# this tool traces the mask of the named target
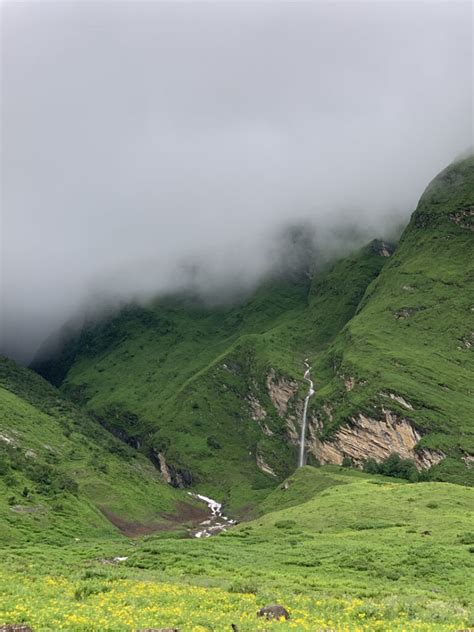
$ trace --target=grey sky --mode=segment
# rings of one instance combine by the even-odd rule
[[[25,361],[47,335],[88,304],[106,296],[145,297],[183,282],[184,262],[199,261],[205,270],[202,283],[216,287],[227,279],[243,279],[250,284],[266,270],[275,236],[283,223],[309,217],[321,244],[331,248],[333,231],[353,221],[371,237],[383,234],[408,217],[428,180],[472,143],[472,3],[451,1],[441,2],[136,2],[3,2],[2,7],[2,286],[3,349]]]

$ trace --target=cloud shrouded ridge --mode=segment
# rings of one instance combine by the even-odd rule
[[[283,225],[310,221],[323,254],[346,246],[338,237],[348,226],[367,238],[386,235],[409,216],[428,181],[472,142],[472,40],[470,3],[331,3],[55,3],[4,3],[2,10],[2,238],[3,348],[22,360],[28,359],[46,336],[86,307],[115,299],[143,298],[187,284],[192,269],[197,286],[206,294],[236,285],[250,287],[269,270]]]

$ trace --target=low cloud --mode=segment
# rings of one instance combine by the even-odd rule
[[[470,2],[165,3],[159,2],[9,2],[2,4],[2,349],[23,362],[29,360],[46,337],[86,309],[134,298],[142,299],[191,284],[207,295],[250,288],[275,264],[275,252],[285,225],[309,225],[322,257],[357,246],[365,239],[393,234],[407,220],[427,182],[472,142],[472,42]]]

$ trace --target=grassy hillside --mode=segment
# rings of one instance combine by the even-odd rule
[[[323,377],[317,396],[312,400],[313,412],[324,421],[323,436],[327,436],[353,416],[361,412],[377,418],[385,406],[408,419],[424,435],[418,446],[439,449],[458,461],[448,460],[436,468],[440,476],[450,473],[460,482],[466,481],[470,474],[461,464],[459,457],[474,453],[474,357],[472,350],[474,331],[474,275],[472,210],[474,202],[474,157],[451,166],[439,175],[426,190],[402,237],[395,253],[376,280],[370,285],[355,315],[342,331],[326,354],[315,358],[315,372]],[[388,392],[402,397],[405,403],[401,402],[387,400]],[[330,416],[323,409],[324,404],[332,409]],[[349,391],[345,382],[349,378],[353,381]]]
[[[302,392],[303,359],[311,347],[326,345],[353,314],[367,286],[377,275],[385,261],[375,242],[360,252],[320,273],[314,283],[305,275],[267,282],[243,304],[211,309],[183,297],[158,301],[149,307],[129,307],[114,318],[86,328],[78,337],[67,342],[59,356],[37,365],[36,369],[51,380],[63,380],[62,391],[89,409],[102,423],[133,443],[139,442],[144,453],[156,459],[157,453],[164,454],[167,462],[178,470],[191,473],[194,484],[209,494],[226,500],[235,508],[264,497],[278,479],[282,479],[294,469],[297,449],[286,440],[286,413],[291,414],[297,426]],[[285,410],[279,410],[269,391],[269,377],[278,389],[281,380],[290,385],[291,393]]]
[[[186,297],[165,298],[147,307],[131,306],[115,316],[84,328],[80,335],[67,339],[58,355],[36,364],[35,368],[95,415],[100,422],[140,449],[156,462],[164,457],[179,479],[228,502],[233,510],[264,498],[275,482],[289,475],[294,469],[302,403],[307,385],[302,380],[304,358],[309,356],[318,393],[310,402],[310,460],[341,461],[345,456],[361,467],[365,458],[381,460],[400,447],[382,436],[383,450],[377,452],[362,431],[361,442],[368,447],[365,455],[350,445],[354,423],[362,414],[373,427],[388,415],[394,437],[400,436],[399,423],[415,437],[415,452],[411,446],[407,457],[427,456],[435,477],[467,484],[474,476],[463,460],[473,453],[473,319],[472,206],[474,198],[474,158],[454,164],[436,178],[424,194],[393,256],[389,245],[375,241],[362,250],[315,273],[311,279],[303,273],[269,281],[244,303],[212,309]],[[338,442],[337,430],[343,426],[351,435]]]
[[[347,469],[330,466],[301,469],[268,499],[270,512],[215,538],[196,540],[151,536],[135,543],[76,544],[60,551],[51,547],[29,547],[23,551],[3,551],[7,571],[0,576],[4,620],[27,620],[38,630],[48,630],[52,624],[70,630],[113,630],[117,632],[149,627],[176,626],[183,630],[226,632],[234,622],[240,631],[249,632],[262,628],[255,611],[269,603],[282,603],[291,613],[290,621],[264,626],[283,630],[410,631],[430,632],[466,629],[474,624],[468,578],[472,575],[472,489],[446,483],[411,483],[367,475]],[[115,555],[129,558],[119,565],[104,565],[99,559]],[[290,507],[301,494],[303,502]],[[48,571],[44,570],[44,558],[49,559]],[[30,562],[27,571],[24,566],[25,555]],[[36,578],[33,596],[31,576]],[[25,592],[32,596],[24,603]]]
[[[82,411],[68,401],[53,387],[33,372],[18,366],[5,358],[0,358],[0,542],[34,542],[67,543],[79,537],[121,538],[121,531],[130,534],[147,533],[156,528],[171,527],[170,519],[188,504],[188,498],[164,483],[156,470],[147,459],[112,436]]]

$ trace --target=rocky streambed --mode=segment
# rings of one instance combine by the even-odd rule
[[[229,529],[236,524],[235,520],[229,518],[223,514],[222,508],[222,504],[206,496],[189,492],[190,495],[199,500],[207,504],[210,511],[209,517],[197,526],[189,530],[190,536],[196,538],[207,538],[218,534]]]

